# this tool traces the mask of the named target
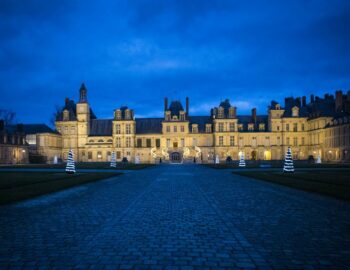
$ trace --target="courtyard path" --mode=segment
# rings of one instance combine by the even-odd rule
[[[228,170],[216,170],[197,165],[163,165],[128,173],[122,176],[81,186],[19,203],[0,207],[0,269],[189,269],[350,269],[350,207],[349,203],[235,175]]]

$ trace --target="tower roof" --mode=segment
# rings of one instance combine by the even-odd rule
[[[180,112],[180,111],[184,111],[183,107],[180,101],[172,101],[169,107],[169,109],[171,112],[172,117],[174,115],[175,115],[179,116]]]

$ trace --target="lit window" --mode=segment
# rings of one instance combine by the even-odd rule
[[[126,124],[126,134],[131,134],[131,125],[130,124]]]
[[[235,137],[234,136],[230,136],[230,146],[234,146],[235,144]]]
[[[219,136],[219,146],[223,146],[224,144],[224,140],[223,136]]]
[[[170,132],[170,126],[166,126],[166,132]]]
[[[224,127],[223,123],[219,123],[218,127],[219,131],[219,132],[223,132],[224,131]]]
[[[235,130],[235,124],[234,123],[230,123],[229,126],[230,132],[234,132]]]
[[[120,134],[121,132],[121,128],[120,124],[117,124],[116,127],[116,134]]]

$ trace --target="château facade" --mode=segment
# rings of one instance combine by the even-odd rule
[[[185,109],[179,100],[169,102],[167,97],[164,101],[164,118],[135,118],[133,110],[125,106],[114,110],[112,119],[97,119],[89,104],[87,96],[87,89],[83,83],[79,91],[79,103],[67,98],[63,109],[57,114],[56,127],[58,134],[47,134],[46,143],[55,145],[55,152],[48,144],[49,155],[45,150],[45,144],[40,146],[43,154],[48,155],[48,160],[52,160],[55,154],[65,160],[70,149],[74,150],[76,160],[82,162],[105,162],[110,160],[112,151],[116,152],[117,161],[127,158],[130,162],[134,162],[136,155],[144,163],[173,162],[212,162],[217,155],[222,162],[229,157],[236,161],[243,152],[246,160],[282,160],[288,147],[291,146],[294,159],[305,160],[310,156],[315,157],[319,156],[325,161],[350,161],[350,90],[345,96],[341,91],[337,91],[335,96],[327,94],[323,98],[311,96],[309,104],[305,97],[299,98],[286,98],[283,108],[279,103],[272,101],[265,116],[257,114],[257,110],[253,107],[251,115],[239,115],[236,107],[232,106],[229,100],[224,100],[209,112],[207,116],[191,116],[189,98],[186,98]],[[57,148],[58,139],[62,147]]]

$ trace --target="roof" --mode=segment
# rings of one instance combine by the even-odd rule
[[[208,124],[212,123],[212,120],[210,116],[190,116],[189,119],[191,125],[194,124],[198,124],[198,132],[205,132],[205,125]]]
[[[162,121],[165,119],[161,118],[137,118],[135,119],[136,123],[136,134],[158,134],[162,133]]]
[[[59,132],[55,131],[45,124],[19,124],[20,128],[23,128],[23,133],[27,135],[35,134],[40,133],[53,133],[57,134]],[[14,133],[18,131],[18,125],[8,125],[5,127],[7,133],[10,134]]]
[[[112,119],[92,119],[90,122],[90,136],[111,136],[112,134]]]
[[[252,115],[239,115],[238,117],[237,115],[238,122],[239,124],[243,124],[243,131],[247,131],[248,129],[248,125],[249,123],[253,123]],[[257,115],[256,118],[255,131],[258,130],[258,126],[260,123],[264,123],[265,125],[265,131],[267,131],[268,123],[268,115]]]
[[[172,101],[169,107],[169,109],[171,112],[171,116],[175,115],[179,116],[180,111],[184,111],[183,107],[180,101]]]

